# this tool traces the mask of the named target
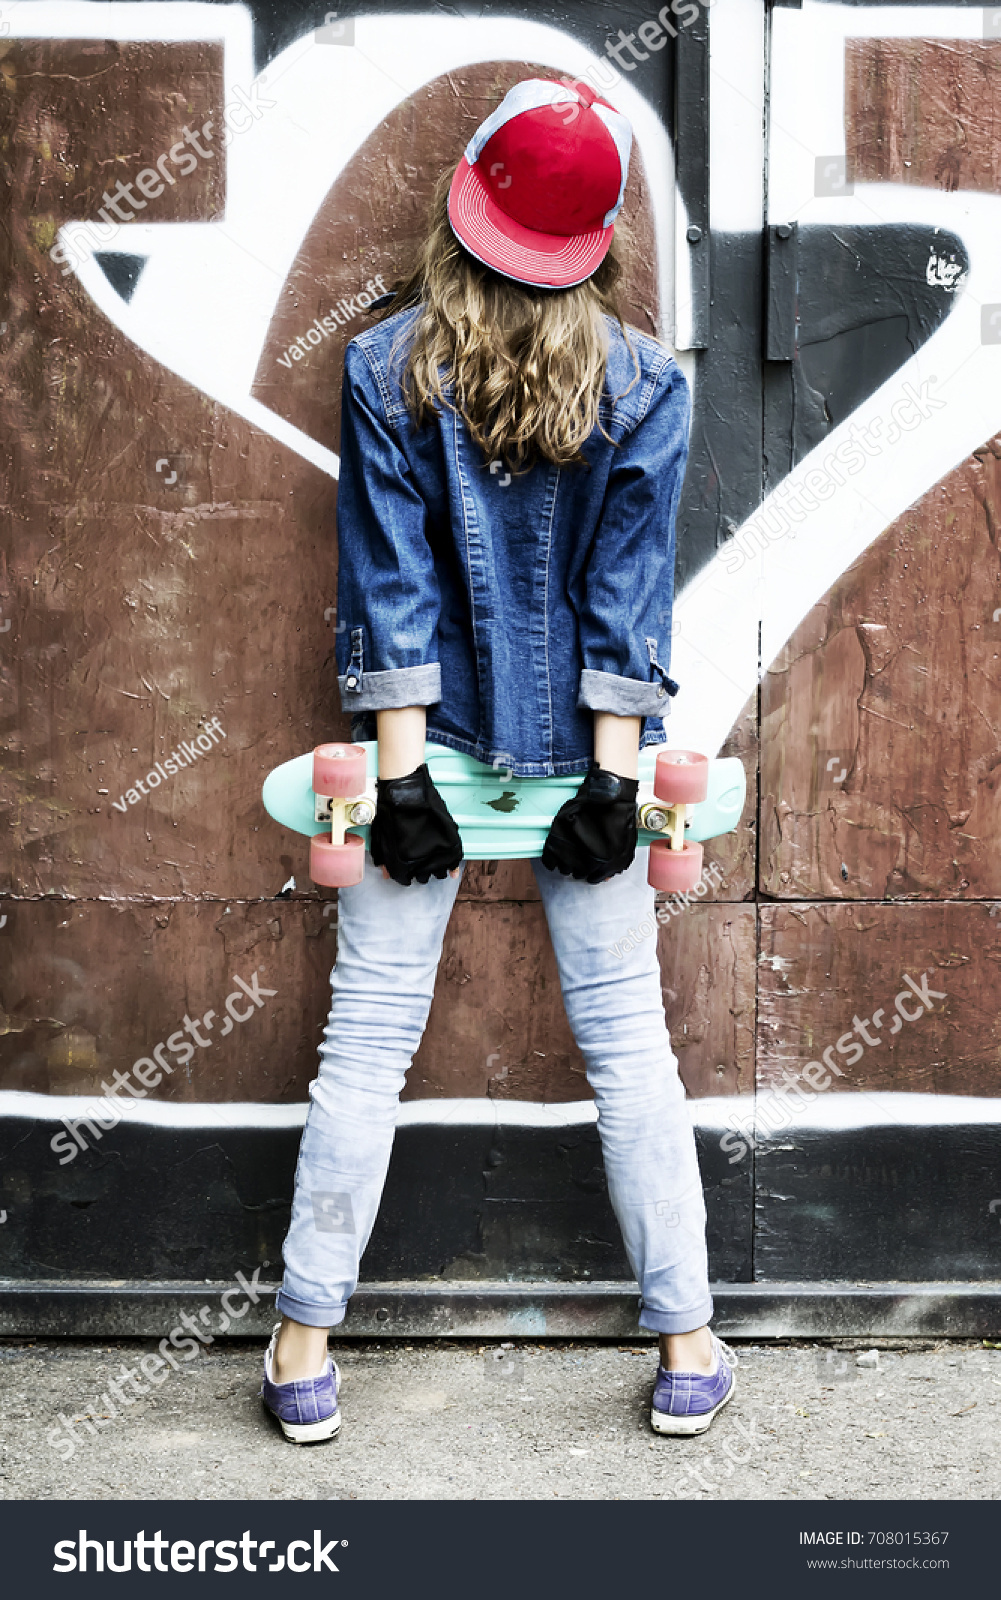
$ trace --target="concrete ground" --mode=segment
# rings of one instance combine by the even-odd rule
[[[157,1390],[139,1375],[147,1395],[110,1410],[107,1383],[156,1348],[150,1341],[97,1343],[0,1342],[0,1497],[7,1499],[651,1499],[996,1499],[1001,1491],[1001,1350],[968,1343],[903,1344],[874,1353],[806,1345],[738,1345],[737,1395],[704,1438],[683,1442],[653,1436],[646,1421],[655,1362],[652,1346],[427,1343],[339,1344],[344,1426],[338,1440],[314,1447],[290,1447],[263,1413],[258,1397],[262,1355],[256,1344],[215,1344],[168,1375]],[[61,1412],[77,1437],[72,1453]],[[92,1416],[90,1430],[75,1417]]]

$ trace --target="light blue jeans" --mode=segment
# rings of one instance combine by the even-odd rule
[[[641,1295],[640,1326],[665,1333],[691,1332],[712,1316],[705,1239],[705,1210],[694,1136],[664,1018],[652,890],[646,881],[647,851],[640,850],[630,870],[600,885],[587,885],[533,864],[554,947],[566,1011],[594,1093],[609,1193]],[[456,878],[405,887],[385,878],[367,854],[364,881],[339,893],[337,961],[331,977],[333,997],[299,1155],[291,1224],[284,1248],[285,1275],[277,1301],[279,1310],[301,1324],[328,1327],[342,1321],[377,1213],[391,1155],[401,1090],[427,1021],[445,930],[460,884]],[[612,947],[624,940],[630,947],[619,957]]]

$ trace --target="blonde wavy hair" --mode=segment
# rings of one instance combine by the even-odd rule
[[[449,173],[436,188],[428,232],[408,276],[397,287],[386,317],[409,307],[420,308],[401,381],[407,405],[418,427],[445,409],[460,413],[487,463],[500,458],[513,473],[526,472],[540,457],[561,466],[585,462],[581,447],[597,425],[609,350],[608,316],[619,324],[633,357],[635,384],[641,371],[615,297],[623,270],[614,243],[591,278],[569,289],[540,289],[522,285],[481,264],[459,243],[448,221]]]

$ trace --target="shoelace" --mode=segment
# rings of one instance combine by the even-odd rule
[[[714,1346],[730,1368],[733,1369],[739,1364],[739,1359],[735,1352],[721,1339],[714,1333],[712,1336]]]

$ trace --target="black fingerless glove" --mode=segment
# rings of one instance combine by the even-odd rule
[[[388,868],[391,879],[408,887],[415,879],[425,885],[431,877],[442,879],[462,862],[463,852],[458,829],[433,782],[425,762],[409,775],[389,780],[378,779],[376,813],[371,826],[370,847],[374,864]]]
[[[594,884],[626,870],[633,861],[637,843],[636,807],[638,780],[615,776],[593,762],[577,793],[561,807],[554,820],[543,850],[542,861],[546,868]]]

